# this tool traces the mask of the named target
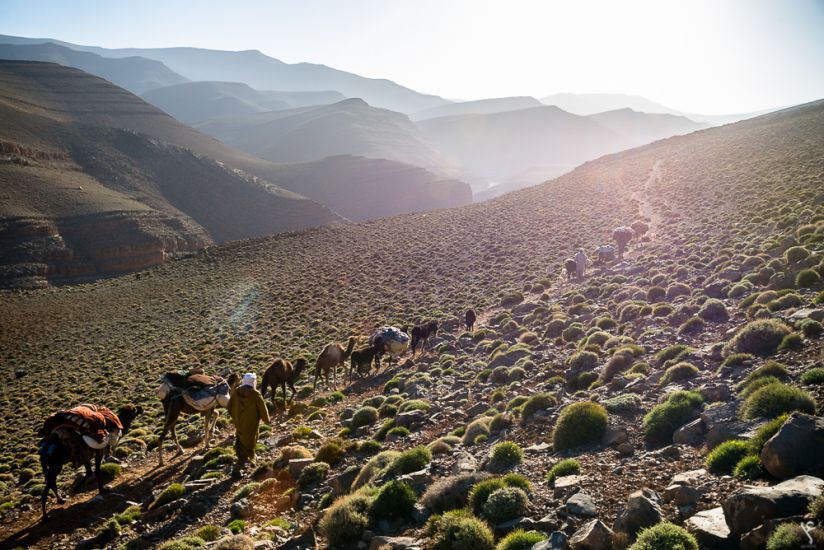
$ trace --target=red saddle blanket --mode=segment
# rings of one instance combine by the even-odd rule
[[[68,410],[55,413],[49,416],[45,421],[43,426],[38,432],[39,437],[46,437],[59,427],[69,426],[84,434],[91,436],[98,440],[104,439],[110,431],[124,429],[118,417],[109,408],[88,404],[83,404]]]

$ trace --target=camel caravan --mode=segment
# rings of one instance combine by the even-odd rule
[[[220,408],[228,409],[236,429],[235,444],[238,460],[232,475],[240,475],[241,467],[249,460],[254,461],[254,451],[260,422],[269,422],[269,415],[262,398],[270,391],[273,408],[277,410],[276,395],[281,389],[284,404],[292,402],[297,392],[295,385],[310,363],[302,357],[292,362],[283,358],[276,358],[263,374],[259,392],[256,387],[256,375],[248,372],[242,376],[228,372],[221,376],[208,375],[198,368],[185,372],[167,372],[160,377],[156,394],[163,407],[163,426],[157,442],[159,467],[164,464],[163,448],[166,436],[170,435],[179,456],[184,452],[176,434],[176,426],[181,415],[200,415],[204,418],[203,447],[210,447]],[[37,432],[39,439],[39,456],[45,479],[45,487],[41,496],[42,520],[49,520],[46,507],[50,490],[61,505],[66,501],[58,491],[57,478],[65,465],[70,463],[74,468],[85,467],[85,476],[72,485],[71,492],[78,490],[94,475],[99,493],[108,491],[103,482],[101,464],[113,453],[118,442],[129,430],[136,417],[144,412],[142,408],[131,405],[123,406],[116,413],[105,407],[88,403],[50,415]],[[435,320],[411,328],[386,326],[378,328],[370,335],[366,346],[356,349],[358,339],[352,335],[345,346],[335,342],[326,345],[317,357],[313,367],[314,375],[313,392],[322,377],[328,389],[337,389],[337,370],[349,360],[348,381],[380,371],[383,357],[388,357],[387,366],[410,350],[413,355],[425,352],[429,338],[436,337],[440,326]],[[477,318],[476,313],[471,309],[465,312],[465,329],[472,332]],[[287,385],[292,394],[287,399]]]
[[[633,222],[630,226],[621,226],[613,230],[612,237],[615,244],[602,244],[595,248],[595,261],[593,265],[605,265],[616,260],[620,261],[624,260],[624,253],[629,243],[635,240],[639,245],[649,239],[645,236],[649,229],[649,225],[641,220]],[[573,256],[565,259],[563,267],[567,282],[574,279],[581,280],[584,276],[591,263],[583,248],[579,248]]]

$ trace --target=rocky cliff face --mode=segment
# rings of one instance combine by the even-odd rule
[[[158,265],[179,254],[203,248],[212,242],[208,235],[195,224],[159,213],[129,212],[117,212],[57,219],[29,218],[6,219],[0,225],[0,287],[36,288],[54,284],[83,281],[129,273]]]

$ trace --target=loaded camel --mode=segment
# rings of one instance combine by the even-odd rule
[[[412,357],[414,357],[416,352],[416,348],[420,345],[422,353],[425,349],[426,344],[430,336],[437,336],[438,324],[436,321],[431,321],[421,325],[413,326],[411,334],[411,342],[410,346],[412,353]]]
[[[275,405],[275,400],[278,386],[282,387],[284,403],[287,403],[286,389],[287,383],[291,390],[292,394],[288,401],[293,401],[296,391],[294,384],[298,381],[303,370],[308,366],[308,362],[302,357],[295,361],[294,365],[289,361],[278,357],[267,369],[264,374],[262,380],[260,390],[261,395],[265,397],[268,388],[272,389],[272,404]]]
[[[57,478],[66,463],[71,463],[75,468],[82,465],[85,469],[85,476],[70,487],[72,492],[78,490],[92,475],[92,460],[94,460],[94,472],[99,493],[103,495],[107,490],[103,483],[100,469],[102,460],[112,452],[120,438],[128,432],[134,419],[143,412],[142,408],[130,404],[120,408],[116,415],[108,408],[91,405],[82,405],[71,410],[54,414],[48,418],[38,433],[42,438],[39,448],[39,456],[45,479],[45,486],[41,494],[42,520],[46,522],[49,518],[46,509],[49,490],[53,492],[59,504],[66,503],[58,492]],[[106,434],[102,439],[97,439],[87,434],[102,431]],[[96,425],[92,423],[95,419],[99,420]]]
[[[157,391],[162,403],[164,414],[164,425],[158,440],[159,465],[163,466],[163,445],[166,435],[169,431],[177,449],[176,457],[183,453],[183,449],[178,440],[176,432],[176,425],[181,414],[201,414],[204,418],[204,449],[209,447],[218,415],[217,408],[228,404],[229,393],[239,385],[240,379],[237,374],[231,373],[226,380],[220,377],[207,376],[199,369],[191,372],[188,376],[171,372],[164,375],[161,379],[161,385]],[[213,388],[215,393],[202,408],[193,406],[189,401],[189,389],[197,390],[202,388]]]
[[[635,235],[635,231],[630,227],[622,226],[617,228],[613,232],[613,239],[617,245],[617,256],[619,260],[622,260],[625,249],[628,243],[632,240]]]
[[[330,370],[332,372],[334,387],[337,388],[337,367],[344,364],[351,354],[357,339],[353,336],[349,338],[345,351],[339,343],[331,343],[326,346],[317,358],[314,367],[315,375],[313,389],[315,389],[322,373],[324,377],[327,387],[332,387],[329,383]]]
[[[376,364],[376,368],[379,369],[380,365],[381,350],[376,345],[372,345],[356,350],[351,353],[351,367],[349,373],[349,378],[351,381],[353,373],[357,373],[361,378],[370,372],[373,360]]]

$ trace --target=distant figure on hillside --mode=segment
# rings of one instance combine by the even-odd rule
[[[237,457],[237,461],[233,469],[232,475],[239,478],[243,468],[250,460],[254,465],[255,457],[255,447],[257,443],[259,426],[261,422],[270,423],[270,418],[263,397],[256,388],[256,375],[252,373],[247,373],[243,375],[240,387],[232,393],[228,407],[236,432],[234,447]]]
[[[617,228],[613,232],[613,240],[616,242],[618,250],[618,259],[622,260],[625,249],[628,243],[632,240],[635,235],[635,231],[630,227],[622,226]]]
[[[474,325],[477,319],[476,314],[473,309],[468,309],[465,314],[465,322],[466,330],[470,332],[474,331]]]
[[[649,224],[639,220],[632,223],[630,227],[634,230],[635,238],[639,244],[642,242],[642,239],[649,229]]]
[[[589,261],[583,249],[580,247],[574,256],[574,258],[576,265],[576,276],[579,280],[583,278],[588,265]]]

